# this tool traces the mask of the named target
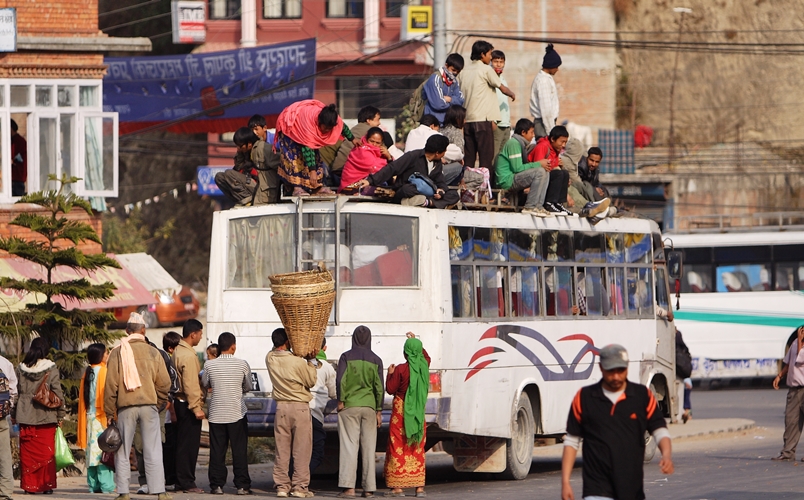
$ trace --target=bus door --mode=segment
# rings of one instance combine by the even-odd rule
[[[664,248],[660,234],[653,232],[654,266],[654,275],[656,290],[656,303],[659,308],[656,315],[657,333],[657,358],[666,363],[675,370],[675,327],[673,321],[669,320],[672,316],[672,304],[670,298],[669,287]]]

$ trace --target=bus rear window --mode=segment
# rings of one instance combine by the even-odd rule
[[[229,221],[229,238],[227,268],[227,287],[232,288],[270,288],[269,275],[293,272],[295,267],[295,231],[294,214],[283,214],[233,219]]]
[[[397,287],[418,285],[418,218],[373,214],[344,214],[342,221],[340,268],[341,285],[345,286],[358,287]]]

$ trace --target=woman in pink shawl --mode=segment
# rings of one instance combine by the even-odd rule
[[[341,177],[341,184],[337,192],[347,194],[354,194],[358,192],[357,187],[350,187],[354,183],[380,170],[393,158],[385,146],[383,140],[383,131],[378,127],[371,127],[362,139],[361,145],[352,149],[344,165]],[[374,187],[368,186],[359,192],[365,195],[373,195]]]
[[[356,146],[360,144],[360,140],[355,140],[349,129],[338,115],[335,105],[325,105],[319,101],[311,99],[293,103],[280,113],[276,125],[275,148],[280,155],[280,166],[278,173],[285,182],[293,187],[293,196],[307,196],[311,194],[332,194],[331,190],[324,185],[324,180],[327,176],[327,169],[322,161],[318,150],[322,147],[335,144],[342,135],[348,140],[353,141]]]

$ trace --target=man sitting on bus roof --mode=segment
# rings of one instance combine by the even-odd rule
[[[418,206],[430,208],[446,208],[459,203],[459,196],[457,191],[449,189],[442,171],[442,161],[450,141],[443,135],[437,134],[428,138],[424,148],[407,152],[397,160],[390,162],[381,170],[354,184],[358,189],[368,186],[379,186],[396,178],[393,185],[395,193],[393,202],[408,206]]]

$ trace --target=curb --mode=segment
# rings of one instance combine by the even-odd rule
[[[752,429],[756,427],[756,423],[753,421],[745,419],[733,419],[737,421],[724,427],[709,429],[694,430],[685,432],[680,429],[677,435],[672,431],[676,429],[671,429],[671,435],[673,440],[686,439],[699,437],[714,436],[720,434],[733,433]],[[673,424],[673,427],[678,427],[680,424]]]

